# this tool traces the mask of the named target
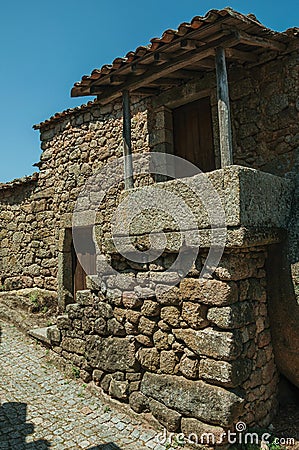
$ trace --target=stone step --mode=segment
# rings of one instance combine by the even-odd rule
[[[51,326],[39,328],[34,328],[28,331],[28,334],[32,337],[33,337],[39,341],[44,343],[48,345],[52,345],[53,341],[52,337],[54,333],[52,333],[58,331],[56,324]]]

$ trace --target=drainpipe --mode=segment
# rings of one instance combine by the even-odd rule
[[[226,69],[225,51],[222,47],[216,48],[216,69],[217,87],[218,109],[219,130],[220,142],[221,169],[222,168],[233,164],[231,120],[230,111],[229,93],[228,86],[227,67]]]
[[[125,188],[126,190],[134,187],[133,174],[132,150],[131,139],[131,118],[130,99],[130,95],[128,90],[124,90],[122,94],[123,104],[123,145],[124,165],[124,176]]]

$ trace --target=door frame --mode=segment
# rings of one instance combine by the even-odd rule
[[[220,150],[219,143],[218,108],[217,96],[215,86],[203,90],[200,82],[189,82],[187,85],[176,88],[161,94],[154,99],[153,109],[150,111],[149,124],[149,144],[152,151],[170,154],[174,154],[173,135],[172,110],[176,108],[200,99],[206,97],[210,98],[212,121],[213,143],[214,149],[215,165],[216,169],[221,168]]]

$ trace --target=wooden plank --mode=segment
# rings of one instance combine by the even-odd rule
[[[286,49],[286,45],[282,43],[263,38],[257,36],[253,36],[243,31],[237,30],[235,31],[237,39],[243,44],[255,46],[269,49],[274,50],[281,52],[285,50]]]
[[[190,50],[198,48],[200,44],[201,43],[194,40],[189,39],[185,39],[180,42],[180,47],[183,49],[188,49]]]
[[[136,63],[131,66],[131,72],[135,74],[135,75],[139,75],[144,73],[147,70],[148,66],[144,64],[143,64]]]
[[[236,49],[229,48],[225,50],[225,53],[227,58],[236,59],[243,62],[257,62],[258,59],[256,55],[251,52],[240,51]]]
[[[151,87],[141,87],[143,88],[139,88],[133,92],[135,96],[135,94],[138,94],[147,96],[154,95],[158,95],[160,92],[159,88]]]
[[[156,53],[154,53],[154,60],[156,64],[161,64],[165,62],[166,61],[170,61],[173,56],[172,54],[168,54],[160,52]]]
[[[152,82],[152,84],[154,84],[164,86],[176,86],[180,84],[181,83],[181,79],[177,78],[173,78],[167,77],[169,78],[160,78]]]
[[[197,39],[199,36],[201,40],[207,38],[207,42],[215,36],[219,36],[219,32],[223,35],[222,27],[228,20],[227,16],[224,16],[217,21],[217,23],[206,24],[205,26],[199,29],[196,29],[188,33],[188,39]],[[163,47],[170,51],[175,48],[176,48],[181,40],[187,39],[183,36],[177,39],[176,39]],[[150,53],[139,57],[142,58],[142,63],[138,62],[137,64],[148,65],[152,60],[154,54]],[[71,93],[71,97],[90,95],[90,90],[86,91],[86,92],[80,89],[80,94],[74,94],[77,88],[74,86]],[[118,71],[119,74],[127,73],[128,68],[130,71],[130,64],[122,66]],[[107,83],[107,78],[106,75],[103,79],[103,84]],[[118,93],[118,95],[113,97],[114,99],[120,96],[122,94]],[[132,66],[136,64],[136,62],[131,62]],[[213,31],[211,34],[211,29]]]
[[[130,95],[128,90],[124,90],[122,94],[123,98],[123,145],[124,167],[124,177],[125,189],[129,189],[134,187],[133,174],[132,150],[131,141],[131,116],[130,99]]]
[[[110,83],[112,84],[116,84],[116,85],[120,84],[124,82],[126,78],[123,74],[122,76],[116,75],[111,75],[110,78]]]
[[[160,78],[166,76],[195,62],[202,60],[215,54],[215,50],[220,44],[224,45],[236,45],[238,42],[235,37],[227,36],[224,38],[220,38],[212,43],[205,46],[199,51],[197,49],[180,56],[173,61],[166,62],[157,69],[157,67],[150,67],[144,77],[142,76],[137,77],[132,75],[128,77],[127,81],[122,87],[122,89],[135,90]],[[104,91],[105,98],[99,99],[102,104],[105,104],[112,101],[120,96],[120,91],[118,87],[111,88]],[[95,92],[94,86],[93,84],[90,89],[90,93],[92,96]]]
[[[181,69],[171,73],[171,76],[173,76],[185,79],[198,78],[200,77],[200,72],[195,70]]]
[[[232,137],[231,126],[230,109],[228,85],[227,71],[225,57],[225,51],[223,47],[216,48],[216,70],[217,86],[218,108],[219,131],[220,141],[221,166],[222,168],[233,164],[232,147]]]
[[[197,63],[194,64],[198,67],[199,72],[201,68],[202,69],[215,69],[215,62],[211,60],[206,59],[201,61],[200,61]]]
[[[72,259],[73,294],[75,298],[77,290],[82,290],[86,289],[86,275],[96,274],[96,250],[95,245],[93,239],[93,228],[89,226],[85,227],[78,227],[73,230],[74,236],[76,240],[76,252],[73,243],[71,247]]]
[[[215,164],[213,138],[211,110],[209,97],[205,97],[190,103],[188,103],[173,110],[174,153],[175,155],[183,158],[191,162],[204,172],[215,170]],[[178,166],[176,176],[179,176],[179,172],[180,168]]]

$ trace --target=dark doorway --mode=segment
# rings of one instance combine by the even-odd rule
[[[93,229],[90,225],[90,227],[82,227],[73,229],[73,239],[71,251],[72,255],[72,264],[73,286],[73,291],[74,299],[76,299],[76,292],[80,290],[84,290],[87,288],[86,281],[86,275],[92,275],[96,274],[96,252],[95,245],[93,239]]]
[[[215,163],[213,139],[212,120],[210,101],[210,97],[205,97],[191,103],[186,104],[173,110],[173,124],[174,146],[174,154],[191,162],[205,173],[215,169]]]

